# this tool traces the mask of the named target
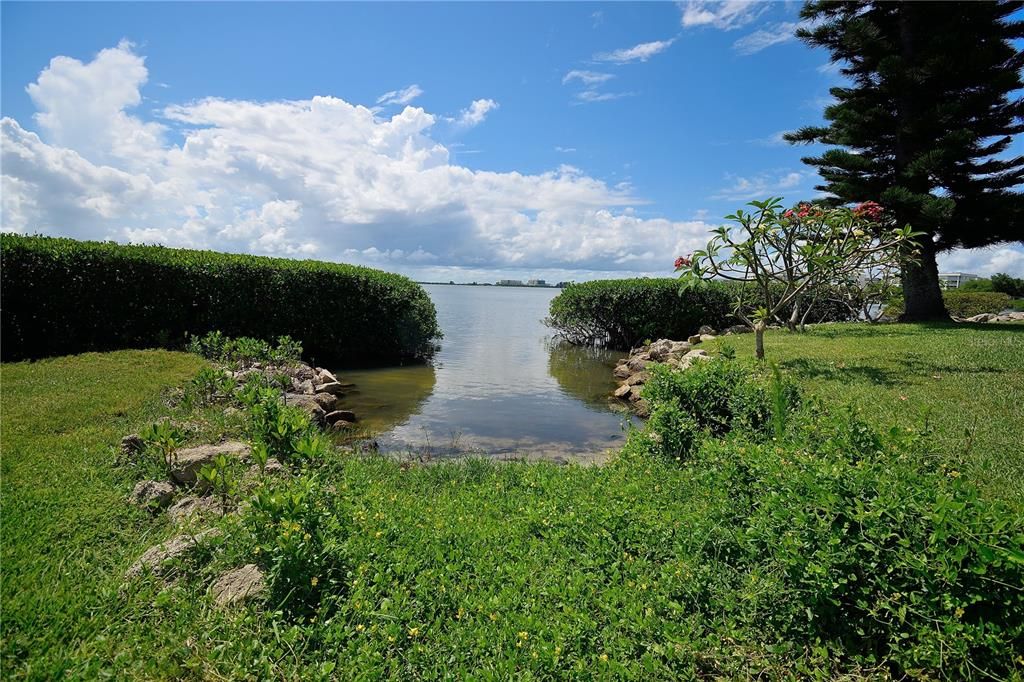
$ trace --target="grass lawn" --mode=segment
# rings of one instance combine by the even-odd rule
[[[1024,504],[1024,324],[950,324],[822,325],[797,335],[784,330],[770,331],[765,336],[766,359],[794,375],[808,391],[828,400],[855,404],[876,423],[915,426],[926,422],[934,430],[939,453],[988,493]],[[754,357],[752,334],[727,338],[740,357]]]
[[[124,586],[124,571],[146,548],[177,533],[166,519],[131,507],[124,499],[139,474],[112,465],[120,437],[169,413],[165,396],[204,366],[195,356],[159,351],[124,351],[2,366],[2,493],[0,497],[0,593],[3,623],[1,668],[5,678],[69,679],[675,679],[709,675],[729,677],[878,676],[886,671],[851,663],[835,645],[795,646],[756,613],[801,623],[804,605],[783,614],[780,575],[737,568],[728,555],[743,546],[756,559],[759,550],[726,530],[740,501],[699,471],[667,461],[621,461],[601,468],[473,461],[407,468],[385,458],[341,455],[310,475],[320,484],[326,537],[316,536],[324,552],[344,559],[312,584],[323,594],[319,607],[303,613],[281,613],[273,602],[228,612],[213,608],[206,589],[216,572],[244,563],[246,527],[230,517],[219,522],[227,537],[197,576],[165,587],[154,580]],[[859,403],[874,418],[911,423],[930,406],[942,453],[987,491],[1021,508],[1021,492],[1013,487],[1024,475],[1024,327],[823,327],[800,337],[770,332],[766,351],[817,394]],[[216,409],[186,416],[196,423],[190,440],[203,441],[233,432]],[[742,355],[752,336],[731,340]],[[1010,677],[1021,680],[1024,658]]]

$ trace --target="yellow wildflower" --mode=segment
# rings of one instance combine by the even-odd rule
[[[411,627],[408,631],[410,637],[416,637],[418,636],[420,632],[420,628],[416,627]]]
[[[317,576],[313,576],[310,581],[312,586],[317,586],[319,581]]]

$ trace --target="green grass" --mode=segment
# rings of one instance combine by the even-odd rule
[[[226,613],[213,608],[205,590],[215,572],[251,559],[246,527],[231,518],[221,522],[229,536],[197,576],[165,588],[155,583],[123,585],[123,572],[147,547],[176,533],[166,520],[135,509],[123,499],[140,473],[112,466],[119,438],[170,412],[166,396],[205,365],[195,356],[158,351],[129,351],[2,366],[2,479],[0,545],[3,675],[16,679],[136,679],[673,679],[712,675],[730,677],[877,676],[881,671],[851,663],[835,645],[797,645],[755,618],[774,609],[781,577],[728,559],[738,546],[732,519],[738,501],[717,474],[658,460],[627,459],[602,468],[474,461],[407,468],[385,458],[341,455],[318,470],[333,534],[326,540],[345,563],[319,586],[325,596],[313,618],[278,613],[274,602]],[[815,393],[860,404],[874,418],[912,423],[929,404],[942,456],[953,462],[964,448],[963,424],[976,433],[960,467],[993,495],[1019,503],[1012,476],[1020,476],[1024,388],[1024,327],[821,327],[806,335],[768,334],[768,353]],[[194,442],[217,437],[238,429],[213,409],[186,415]],[[743,355],[752,336],[730,340]],[[1020,515],[1005,518],[1019,528]]]
[[[934,430],[938,453],[990,494],[1009,499],[1024,507],[1024,380],[1024,324],[928,324],[862,325],[821,325],[797,335],[784,330],[770,331],[765,336],[766,358],[794,376],[809,391],[833,402],[855,404],[875,423],[914,426],[926,423]],[[753,334],[723,338],[742,357],[753,357]]]

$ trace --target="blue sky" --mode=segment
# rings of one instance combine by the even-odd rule
[[[490,280],[502,277],[585,278],[670,273],[673,258],[706,242],[708,228],[749,199],[779,194],[791,202],[813,197],[816,175],[798,160],[811,150],[782,144],[780,132],[818,121],[830,87],[839,81],[824,52],[811,50],[792,37],[800,4],[738,2],[670,4],[517,3],[485,4],[2,3],[3,229],[362,263],[425,279]],[[1024,250],[1018,245],[945,255],[944,269],[1024,274]]]

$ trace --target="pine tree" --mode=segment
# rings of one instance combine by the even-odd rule
[[[1024,199],[1019,191],[1024,172],[1024,157],[1009,157],[1006,152],[1014,135],[1024,130],[1024,103],[1019,94],[1024,56],[1010,41],[1024,37],[1024,23],[1012,17],[1024,2],[840,2],[817,0],[806,3],[801,13],[806,26],[796,32],[810,46],[827,48],[850,85],[830,89],[836,102],[825,109],[826,126],[806,127],[785,136],[792,143],[820,142],[833,147],[819,156],[802,159],[817,168],[825,183],[817,188],[829,193],[837,203],[878,200],[901,221],[924,233],[917,263],[904,268],[902,281],[907,321],[948,318],[939,289],[936,253],[958,247],[969,248],[1010,241],[1024,241]]]

